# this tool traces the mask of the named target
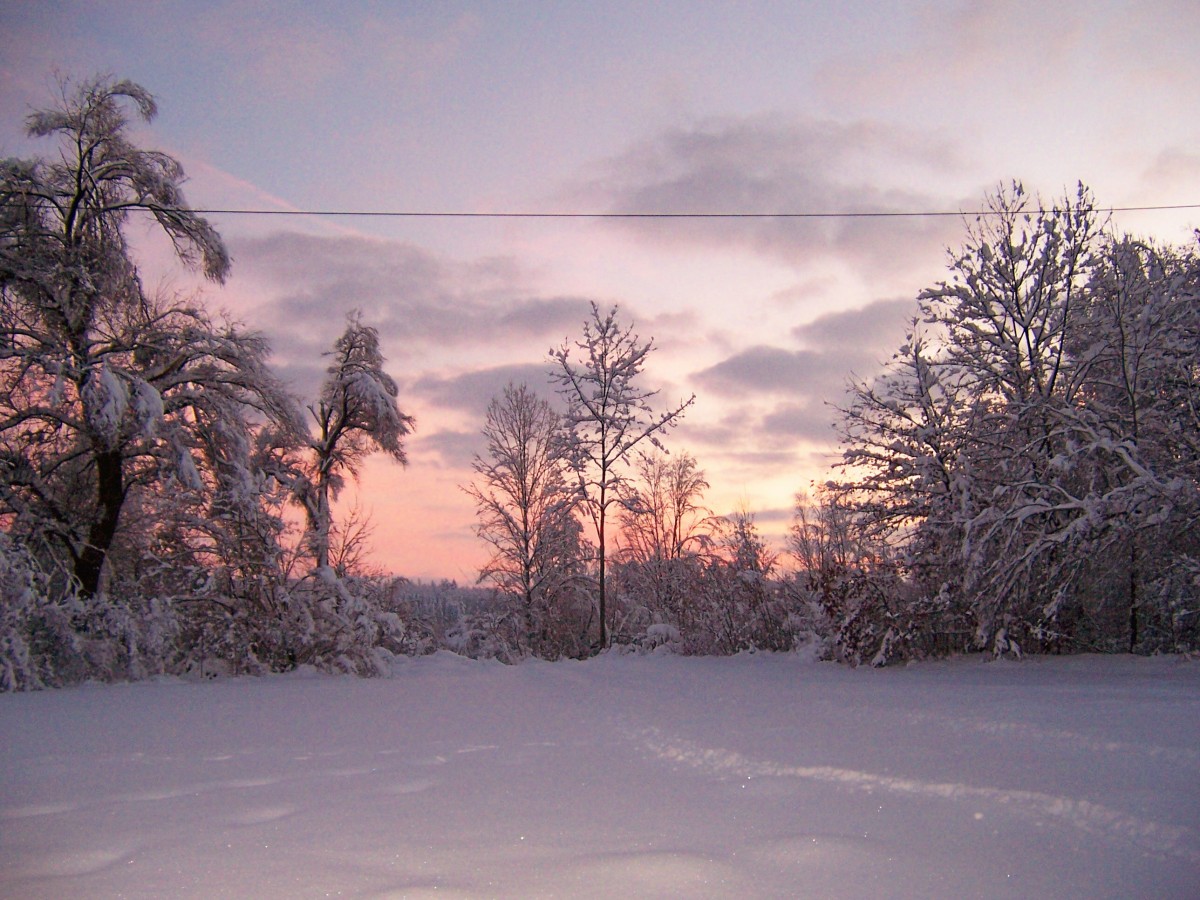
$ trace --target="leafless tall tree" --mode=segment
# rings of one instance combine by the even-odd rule
[[[629,453],[643,441],[663,449],[658,435],[676,424],[695,399],[694,395],[666,412],[656,413],[649,403],[659,393],[641,388],[636,382],[654,345],[652,340],[642,344],[632,328],[618,323],[616,306],[603,316],[597,304],[593,303],[591,320],[585,321],[583,338],[551,350],[552,374],[568,407],[565,420],[570,437],[569,455],[577,477],[580,498],[594,525],[597,542],[598,581],[599,647],[607,647],[608,637],[606,590],[606,565],[609,511],[619,500]]]
[[[554,655],[569,640],[555,632],[555,623],[564,624],[571,618],[562,606],[569,605],[577,594],[582,566],[576,491],[571,483],[560,418],[550,405],[524,385],[509,385],[489,404],[484,432],[488,444],[486,457],[476,456],[472,465],[477,479],[463,488],[476,504],[478,536],[492,547],[492,556],[481,572],[481,579],[490,581],[505,593],[517,598],[527,642],[534,653]]]

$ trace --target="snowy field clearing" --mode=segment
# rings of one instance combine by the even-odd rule
[[[989,663],[968,659],[875,671],[759,655],[726,659],[608,656],[587,662],[503,666],[443,655],[400,662],[392,680],[366,680],[305,675],[199,683],[158,682],[0,696],[0,897],[660,897],[1195,897],[1200,890],[1200,663],[1183,660],[1091,657]]]

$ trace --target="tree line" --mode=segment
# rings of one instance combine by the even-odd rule
[[[858,664],[960,652],[1179,652],[1200,643],[1200,270],[1196,245],[1176,248],[1118,233],[1100,216],[1086,187],[1048,206],[1016,182],[993,193],[949,261],[950,279],[919,293],[905,340],[877,378],[851,383],[850,401],[836,412],[843,454],[831,480],[798,498],[785,567],[759,535],[749,512],[718,518],[702,507],[706,478],[690,454],[665,455],[659,437],[691,401],[655,418],[632,382],[650,348],[595,308],[578,348],[586,364],[574,368],[567,345],[552,352],[553,374],[569,412],[562,418],[523,386],[509,387],[487,412],[488,457],[475,460],[479,533],[497,551],[485,573],[514,607],[509,644],[540,656],[585,653],[596,616],[599,637],[702,654],[811,646],[818,654]],[[618,513],[610,575],[604,512]],[[592,523],[591,548],[581,545],[578,510]]]
[[[332,504],[366,454],[381,452],[402,465],[414,420],[402,411],[375,330],[354,313],[331,348],[319,396],[305,404],[270,373],[266,338],[210,315],[198,299],[147,291],[125,234],[132,216],[147,217],[170,241],[180,262],[221,283],[231,266],[222,237],[184,202],[179,162],[131,142],[131,115],[150,121],[155,100],[138,84],[102,78],[62,89],[56,104],[27,118],[28,133],[56,141],[56,157],[2,161],[0,190],[0,689],[187,671],[278,671],[306,664],[365,674],[386,670],[389,656],[443,647],[506,659],[583,657],[612,645],[700,653],[801,649],[858,664],[976,649],[1000,653],[1194,649],[1200,637],[1200,387],[1200,269],[1196,251],[1118,235],[1101,219],[1086,188],[1048,208],[1017,184],[997,190],[950,260],[950,279],[919,294],[904,342],[880,376],[855,384],[839,417],[844,459],[829,481],[798,501],[787,552],[763,541],[749,511],[718,517],[703,505],[707,479],[696,458],[665,443],[695,397],[660,411],[641,377],[652,349],[618,313],[593,305],[580,339],[551,349],[546,361],[558,402],[512,384],[491,400],[467,492],[477,508],[476,532],[493,552],[480,577],[490,596],[411,586],[365,565],[369,523],[355,512],[336,522]]]

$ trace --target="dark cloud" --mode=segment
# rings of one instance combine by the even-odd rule
[[[578,330],[581,322],[587,317],[589,308],[587,301],[579,298],[540,298],[519,301],[497,321],[503,332],[524,335],[544,335],[551,339],[556,335]]]
[[[830,403],[802,404],[781,404],[763,418],[763,430],[775,438],[788,437],[812,443],[828,442],[834,440],[835,435],[833,426],[838,417],[837,410],[831,404],[836,402],[841,398],[831,398]]]
[[[434,455],[444,467],[454,470],[469,470],[475,456],[486,452],[486,441],[481,432],[467,432],[451,430],[441,430],[431,434],[414,438],[412,444],[412,456],[427,453]]]
[[[902,342],[905,326],[917,312],[917,301],[911,297],[877,301],[857,309],[827,314],[793,329],[792,334],[806,346],[828,354],[836,350],[841,354],[847,351],[874,359],[881,354],[887,355]]]
[[[756,523],[761,524],[781,524],[790,525],[795,515],[795,508],[787,507],[760,510],[753,511],[753,517]]]
[[[793,450],[749,450],[728,453],[724,459],[748,470],[758,473],[767,472],[792,471],[798,468],[802,455]]]
[[[749,391],[768,394],[799,395],[819,400],[831,399],[840,392],[845,380],[853,374],[865,376],[876,370],[902,341],[906,322],[916,311],[915,300],[895,299],[876,302],[861,308],[827,314],[793,329],[792,335],[806,346],[799,350],[756,344],[692,376],[705,388],[723,396],[737,396]]]
[[[1200,183],[1200,154],[1189,148],[1172,147],[1162,150],[1141,173],[1140,186],[1144,196],[1178,197],[1194,190],[1195,186]]]
[[[794,463],[799,446],[803,444],[821,446],[832,444],[837,439],[833,427],[839,414],[834,406],[843,399],[843,393],[829,400],[756,402],[746,401],[739,415],[710,425],[686,424],[679,430],[679,439],[684,445],[703,447],[708,455],[714,453],[743,463],[776,467],[784,463]]]
[[[548,336],[559,332],[566,323],[579,321],[587,312],[587,302],[577,298],[529,298],[522,270],[511,260],[493,258],[471,263],[448,261],[412,245],[352,237],[325,238],[295,233],[280,233],[267,238],[241,240],[234,245],[238,272],[276,289],[261,311],[286,324],[326,323],[356,308],[386,336],[423,342],[435,342],[441,346]]]
[[[522,364],[487,368],[447,376],[425,375],[412,382],[409,388],[416,395],[439,406],[467,412],[478,418],[482,425],[488,406],[492,398],[501,394],[507,384],[526,384],[540,396],[552,401],[555,389],[548,376],[548,364]]]
[[[727,399],[741,399],[741,406],[735,417],[726,420],[699,438],[714,447],[744,445],[748,438],[763,448],[794,446],[797,441],[822,445],[836,438],[831,426],[838,418],[837,407],[844,403],[848,382],[853,378],[872,378],[903,340],[905,323],[917,307],[913,300],[897,299],[876,302],[858,309],[830,313],[795,328],[791,334],[806,347],[795,349],[760,344],[743,350],[692,376],[704,390]]]
[[[235,277],[252,284],[259,299],[250,314],[255,323],[270,330],[277,368],[307,395],[316,389],[323,367],[321,356],[341,333],[346,313],[359,308],[366,322],[378,329],[386,358],[402,364],[432,351],[500,344],[510,347],[528,346],[531,357],[542,358],[551,345],[586,318],[589,302],[580,298],[530,296],[526,275],[514,261],[496,257],[468,263],[447,260],[413,245],[355,237],[319,237],[295,233],[279,233],[268,237],[234,241]]]
[[[790,350],[764,345],[758,345],[739,352],[725,360],[696,374],[694,378],[705,389],[726,397],[743,395],[747,392],[789,394],[805,391],[816,375],[823,380],[828,361],[821,353],[805,350]]]
[[[716,420],[696,420],[685,418],[673,434],[669,442],[671,446],[687,446],[698,445],[718,451],[726,450],[735,446],[739,443],[750,426],[757,423],[757,417],[745,406],[737,406]]]
[[[833,218],[702,219],[673,221],[667,230],[658,219],[620,220],[624,226],[657,240],[701,242],[718,246],[740,245],[796,265],[832,256],[867,272],[902,271],[940,251],[960,230],[956,217],[867,217],[863,213],[962,209],[963,202],[906,187],[924,177],[958,167],[948,142],[924,134],[874,122],[797,121],[765,116],[710,119],[689,128],[672,129],[599,165],[572,190],[574,197],[622,213],[668,212],[685,213],[848,213],[861,215]]]

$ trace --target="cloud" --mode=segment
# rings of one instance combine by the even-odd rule
[[[421,436],[413,439],[411,456],[415,457],[420,454],[431,454],[435,459],[437,464],[449,469],[459,471],[469,470],[475,456],[486,451],[486,440],[480,432],[472,432],[452,430],[441,430],[425,436]]]
[[[1189,148],[1170,147],[1162,150],[1142,172],[1140,185],[1143,190],[1151,192],[1155,195],[1168,197],[1191,196],[1200,183],[1200,154]]]
[[[905,325],[917,312],[917,303],[911,297],[877,301],[857,309],[827,314],[795,328],[792,333],[801,343],[827,354],[834,350],[841,352],[850,351],[873,359],[886,348],[889,352],[900,343]]]
[[[838,416],[836,409],[824,402],[816,404],[782,404],[763,418],[763,429],[775,438],[788,437],[811,443],[829,442],[834,436],[833,426]],[[831,402],[837,398],[831,398]]]
[[[881,300],[858,309],[830,313],[793,329],[792,335],[804,346],[798,349],[761,344],[746,348],[692,376],[706,390],[726,400],[740,399],[740,409],[717,428],[696,436],[715,447],[739,447],[749,440],[765,448],[795,447],[796,443],[823,444],[834,438],[831,426],[839,417],[835,407],[843,403],[850,378],[872,378],[903,340],[905,320],[917,311],[915,301],[904,299]]]
[[[816,82],[833,101],[839,104],[886,103],[913,97],[927,97],[932,90],[958,97],[958,92],[969,88],[977,102],[983,94],[992,98],[1012,93],[1047,93],[1046,87],[1062,77],[1064,64],[1073,54],[1090,49],[1084,39],[1090,23],[1105,14],[1096,4],[1062,3],[1030,4],[1021,0],[976,0],[948,8],[943,4],[927,5],[915,15],[912,39],[900,42],[895,49],[866,54],[855,52],[836,55],[821,67]]]
[[[513,260],[499,257],[470,262],[452,261],[410,244],[350,236],[323,237],[290,232],[231,241],[235,264],[230,289],[242,297],[247,316],[256,326],[269,328],[279,370],[309,391],[314,387],[324,366],[321,357],[341,332],[346,313],[359,308],[366,323],[379,330],[385,357],[408,365],[434,355],[444,362],[447,350],[467,356],[492,348],[516,349],[540,360],[563,333],[576,329],[587,313],[589,303],[582,298],[532,296],[527,273]]]
[[[744,349],[692,376],[705,388],[723,396],[737,396],[752,392],[757,395],[804,396],[825,399],[840,393],[840,387],[851,374],[865,375],[875,370],[901,341],[905,319],[916,312],[915,300],[893,299],[873,303],[859,309],[830,313],[793,329],[793,336],[807,346],[799,350],[761,344]]]
[[[711,218],[674,221],[667,230],[655,219],[620,220],[620,225],[652,240],[744,247],[797,267],[830,257],[873,274],[906,269],[913,260],[941,250],[960,227],[956,217],[872,217],[865,213],[955,210],[964,203],[911,186],[924,179],[959,167],[952,145],[944,139],[872,121],[843,122],[763,116],[707,119],[692,126],[670,129],[596,165],[567,191],[567,201],[600,205],[614,213],[763,213],[847,213],[838,217]]]
[[[786,394],[795,393],[809,383],[814,375],[819,374],[826,361],[820,353],[804,350],[791,350],[765,345],[758,345],[746,349],[696,374],[694,379],[706,389],[726,397],[742,395],[746,392]]]
[[[554,395],[553,386],[548,377],[548,364],[530,364],[500,366],[468,371],[450,376],[424,375],[411,384],[410,390],[418,396],[441,407],[467,412],[482,423],[492,398],[500,395],[507,384],[526,384],[539,395],[550,401]]]
[[[777,524],[790,525],[795,515],[795,510],[791,507],[781,507],[772,509],[756,510],[752,514],[754,520],[758,525]]]
[[[480,19],[472,13],[416,17],[403,10],[366,10],[323,8],[320,4],[293,3],[262,6],[238,4],[221,15],[197,12],[188,23],[188,31],[203,52],[228,59],[234,83],[250,84],[276,98],[300,101],[351,89],[404,94],[420,88],[461,58],[480,31]],[[162,15],[166,27],[178,27],[179,10]]]

